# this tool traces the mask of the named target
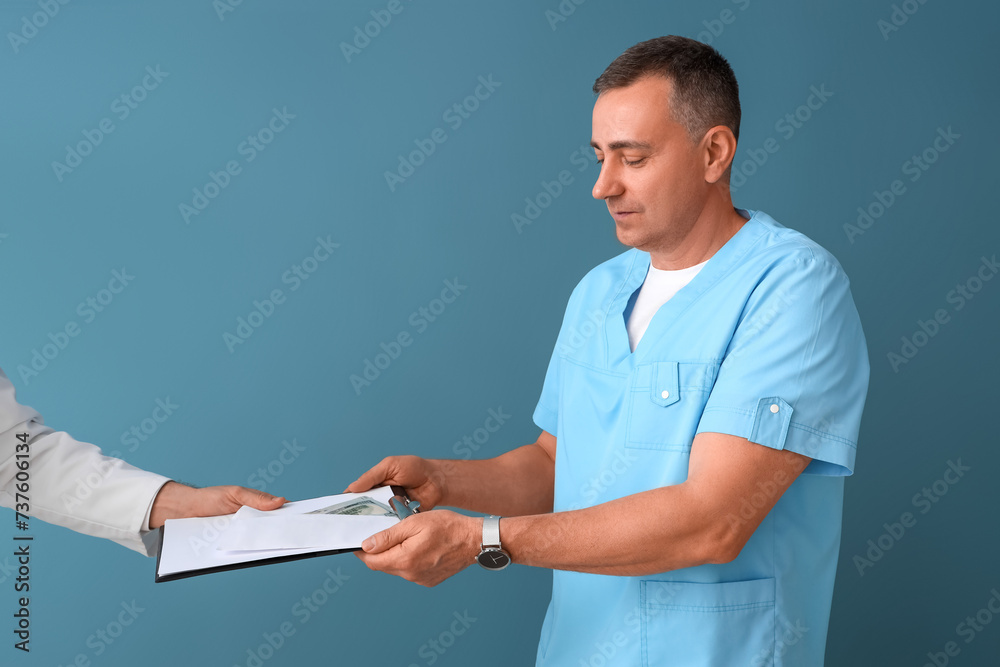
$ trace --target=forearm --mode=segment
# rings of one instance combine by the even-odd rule
[[[435,479],[442,491],[442,505],[488,514],[507,516],[535,515],[551,512],[553,507],[554,463],[548,453],[536,442],[513,450],[493,459],[472,461],[452,460],[432,460]]]
[[[641,576],[714,562],[726,562],[734,558],[732,533],[723,517],[710,511],[681,484],[647,491],[588,508],[555,513],[505,517],[501,522],[501,541],[511,555],[513,562],[537,567],[622,576]]]
[[[25,513],[52,524],[62,526],[85,534],[111,539],[132,549],[146,553],[141,537],[146,512],[161,486],[168,481],[165,477],[137,469],[121,460],[104,456],[96,446],[75,440],[66,433],[53,431],[33,420],[1,435],[12,454],[0,461],[0,504],[15,508],[15,460],[13,454],[15,432],[28,433],[28,483],[29,509]]]

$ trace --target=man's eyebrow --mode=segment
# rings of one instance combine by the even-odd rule
[[[610,151],[622,149],[639,149],[648,150],[652,148],[651,144],[644,142],[629,140],[621,140],[611,142],[606,149],[601,148],[593,139],[590,143],[592,147],[598,150],[608,150]]]

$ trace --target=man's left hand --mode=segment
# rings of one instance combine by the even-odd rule
[[[431,587],[436,585],[472,564],[480,551],[482,524],[482,518],[470,517],[446,510],[434,510],[429,512],[414,514],[388,529],[374,535],[363,541],[363,551],[355,553],[371,569],[396,575],[421,585]]]

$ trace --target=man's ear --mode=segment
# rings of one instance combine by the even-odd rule
[[[708,130],[702,140],[701,145],[704,158],[704,176],[707,183],[716,183],[726,174],[735,156],[737,141],[731,129],[726,126],[715,126]]]

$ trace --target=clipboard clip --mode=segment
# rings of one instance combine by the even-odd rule
[[[395,495],[389,499],[389,504],[392,509],[400,520],[402,520],[418,512],[420,505],[419,501],[412,501],[405,495],[405,491],[400,487],[393,486],[392,489]]]

